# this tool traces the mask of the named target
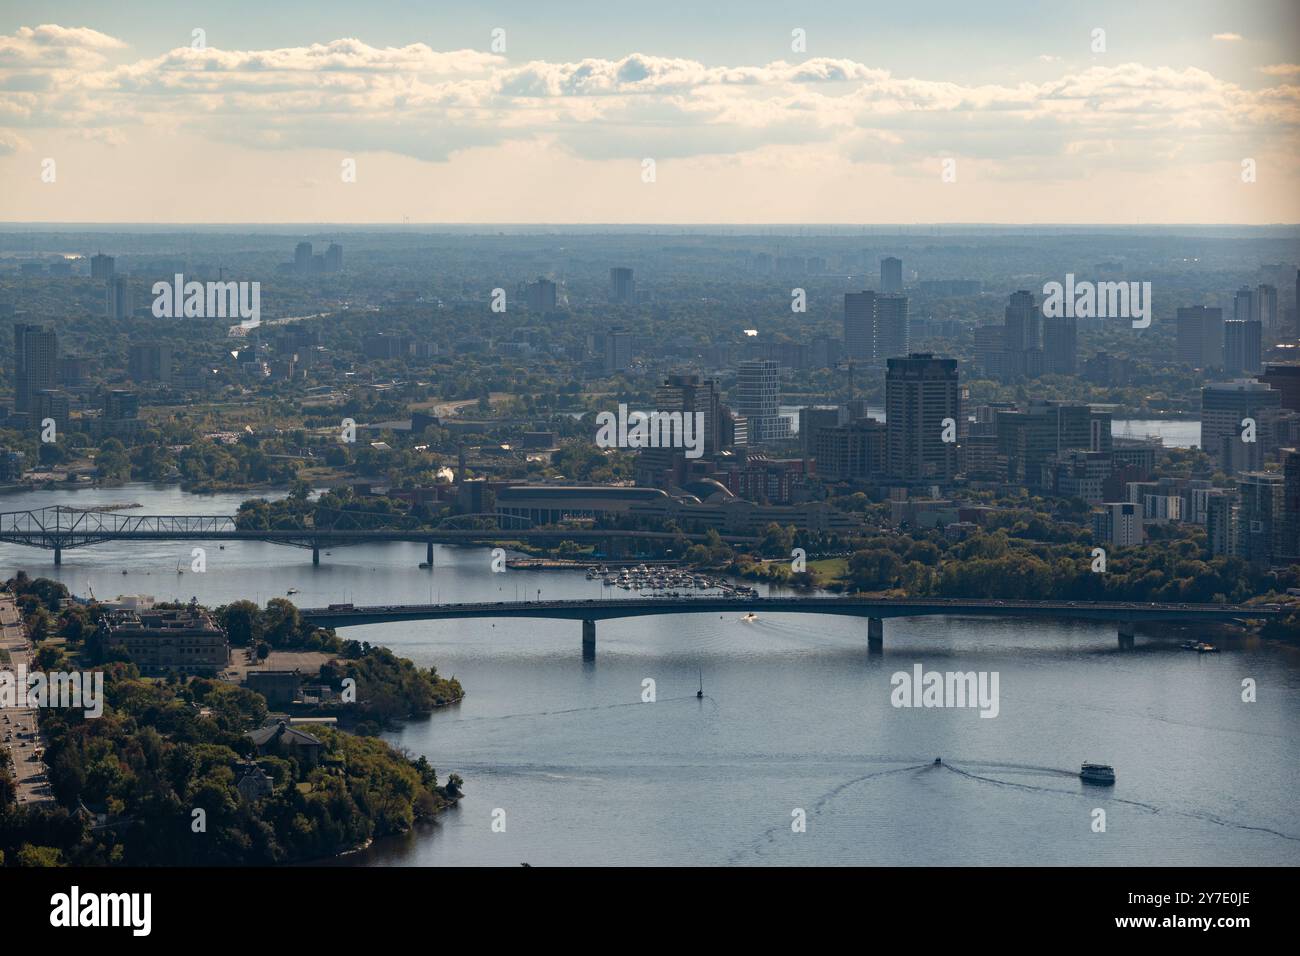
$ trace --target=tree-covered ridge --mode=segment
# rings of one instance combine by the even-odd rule
[[[42,714],[50,779],[59,807],[53,810],[18,809],[11,803],[0,809],[0,847],[14,860],[25,845],[55,849],[59,862],[75,865],[240,865],[285,863],[335,854],[378,837],[402,832],[452,802],[458,794],[458,777],[442,788],[426,759],[408,760],[379,739],[354,736],[333,728],[311,726],[310,733],[322,744],[320,761],[314,764],[291,755],[257,756],[245,731],[259,725],[267,711],[261,696],[217,681],[196,679],[184,684],[142,680],[129,665],[113,664],[106,675],[107,704],[103,718],[86,720],[78,711],[51,710]],[[272,793],[255,801],[242,800],[236,786],[253,761],[271,779]],[[203,810],[203,832],[195,832],[196,810]],[[105,815],[102,826],[78,808]]]
[[[101,660],[93,641],[68,637],[103,613],[99,605],[57,607],[67,592],[60,583],[18,576],[9,582],[31,626],[39,618],[49,641],[37,649],[41,667],[95,667],[105,672],[103,716],[88,720],[80,710],[46,709],[40,715],[54,809],[18,808],[7,768],[0,767],[0,865],[245,865],[288,863],[331,855],[404,830],[458,799],[461,780],[454,773],[443,786],[426,758],[411,760],[376,737],[357,736],[334,727],[310,725],[305,731],[320,744],[305,751],[264,745],[261,755],[248,733],[267,724],[268,708],[262,695],[215,678],[147,679],[126,660]],[[460,685],[377,647],[339,640],[331,631],[324,633],[340,657],[322,666],[320,680],[339,688],[346,677],[356,680],[359,699],[351,718],[375,726],[429,710],[463,695]],[[248,614],[249,635],[292,642],[316,632],[302,623],[290,603]],[[250,775],[262,781],[258,789],[238,786]]]
[[[442,678],[434,666],[422,671],[408,659],[398,657],[388,648],[350,641],[345,643],[340,657],[323,665],[320,672],[321,681],[338,690],[346,678],[356,680],[357,703],[367,717],[384,725],[398,719],[428,715],[434,709],[460,700],[465,692],[456,677]]]

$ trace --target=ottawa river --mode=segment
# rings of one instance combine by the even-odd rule
[[[1224,653],[1205,656],[1179,649],[1180,638],[1138,637],[1135,650],[1119,652],[1114,627],[1099,624],[938,618],[885,621],[884,655],[868,657],[863,619],[770,614],[748,623],[735,614],[662,616],[598,622],[596,663],[583,664],[578,622],[477,620],[376,625],[343,629],[343,636],[380,644],[465,683],[465,702],[386,735],[390,741],[466,779],[466,798],[435,823],[345,859],[352,865],[817,864],[1300,865],[1300,650],[1214,634]],[[133,545],[109,544],[65,551],[63,568],[53,568],[51,552],[0,544],[0,573],[59,577],[78,595],[138,593],[215,604],[243,598],[265,601],[297,586],[297,604],[463,601],[600,597],[601,586],[574,572],[491,572],[486,548],[436,548],[434,573],[419,570],[423,545],[391,544],[334,549],[313,569],[308,551],[248,541],[207,545],[207,573],[175,573],[190,564],[190,542]],[[918,663],[928,671],[986,671],[999,673],[999,714],[987,720],[974,708],[893,708],[889,677]],[[114,489],[5,495],[0,509],[139,502],[139,513],[233,514],[243,494],[193,496],[168,487],[132,485]],[[1109,790],[1082,785],[1075,774],[1083,760],[1113,764],[1118,784]],[[641,703],[644,679],[656,681],[657,702]],[[1257,703],[1240,700],[1246,677],[1257,684]],[[1105,832],[1093,832],[1094,808],[1105,809]],[[806,832],[791,832],[796,808],[806,815]],[[491,827],[496,810],[504,811],[505,833]],[[702,671],[705,698],[694,699]]]

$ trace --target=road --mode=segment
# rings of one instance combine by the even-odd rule
[[[18,804],[26,806],[54,803],[43,761],[33,759],[36,749],[44,750],[44,741],[39,732],[36,709],[32,707],[0,707],[0,745],[8,749],[16,776]],[[12,594],[0,592],[0,650],[7,652],[8,662],[3,661],[4,655],[0,655],[0,668],[14,672],[20,663],[28,668],[32,666],[32,649]]]
[[[547,618],[592,621],[645,615],[709,613],[724,613],[735,610],[760,612],[840,614],[882,619],[927,616],[967,616],[1094,620],[1118,622],[1263,619],[1281,617],[1286,611],[1278,605],[1245,606],[1210,604],[934,598],[812,597],[790,596],[740,598],[727,596],[697,595],[677,598],[617,598],[379,606],[336,605],[325,608],[299,608],[302,617],[318,624],[332,627],[397,621],[460,618]]]

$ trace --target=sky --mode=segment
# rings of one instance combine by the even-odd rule
[[[77,2],[10,0],[0,7],[0,221],[14,223],[919,223],[1300,223],[1300,4],[1292,0],[1067,3],[1062,0],[775,3],[629,2],[507,3],[367,2]]]

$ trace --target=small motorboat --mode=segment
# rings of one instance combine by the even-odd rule
[[[758,620],[758,615],[753,612],[748,612],[742,616],[742,621],[747,622],[752,622]]]
[[[292,587],[287,590],[286,595],[293,595],[299,593],[300,588]]]
[[[1105,786],[1115,785],[1115,772],[1111,766],[1084,762],[1079,775],[1083,783]]]
[[[1201,642],[1196,649],[1199,653],[1219,653],[1219,648],[1212,644]]]
[[[940,757],[936,757],[933,762],[933,765],[937,766],[942,765],[942,760]]]

